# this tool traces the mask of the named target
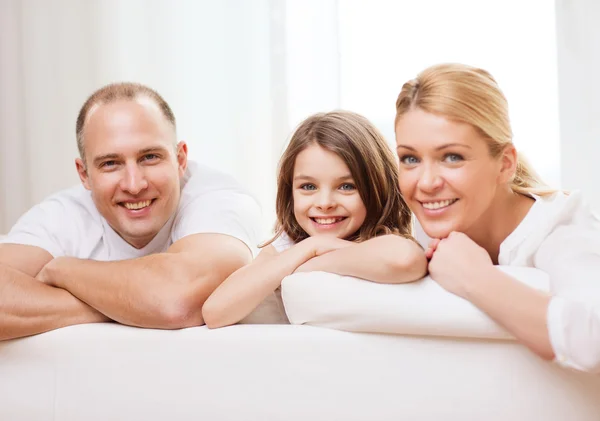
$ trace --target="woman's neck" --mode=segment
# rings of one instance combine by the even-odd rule
[[[487,212],[482,215],[480,219],[466,234],[474,241],[488,252],[494,264],[498,264],[499,250],[502,243],[518,226],[525,217],[535,202],[535,199],[521,194],[515,193],[512,191],[499,191]]]

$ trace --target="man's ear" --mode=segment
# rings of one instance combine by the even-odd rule
[[[184,141],[180,141],[177,145],[177,157],[179,172],[180,177],[183,177],[187,168],[188,159],[187,161],[188,149],[187,145]]]
[[[500,167],[500,172],[498,180],[500,184],[510,183],[513,179],[515,175],[517,169],[518,161],[518,156],[516,148],[512,144],[508,144],[510,145],[505,146],[502,152],[500,159],[501,166]]]
[[[83,185],[87,190],[91,190],[91,188],[89,182],[89,177],[87,172],[86,167],[82,159],[78,157],[75,161],[77,171],[80,179]]]

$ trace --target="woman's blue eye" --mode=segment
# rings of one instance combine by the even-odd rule
[[[460,155],[452,153],[451,153],[444,156],[444,160],[448,162],[459,162],[463,160],[463,157]]]
[[[406,165],[413,165],[418,163],[419,162],[417,158],[415,156],[409,155],[405,155],[400,158],[400,162]]]
[[[356,189],[355,185],[350,183],[345,183],[340,186],[341,191],[342,190],[347,190],[345,191],[352,190]]]
[[[316,186],[313,184],[304,184],[300,186],[301,189],[310,191],[315,190],[316,190]]]

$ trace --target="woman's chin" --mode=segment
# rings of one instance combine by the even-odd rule
[[[455,230],[453,227],[446,224],[429,224],[425,226],[422,225],[423,230],[428,237],[442,239],[447,237],[451,232]]]

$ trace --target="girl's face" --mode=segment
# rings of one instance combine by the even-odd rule
[[[486,142],[473,126],[464,123],[452,121],[438,115],[415,109],[408,112],[399,120],[396,126],[397,151],[399,158],[399,186],[408,205],[419,221],[427,235],[433,238],[445,238],[453,231],[458,231],[473,235],[477,232],[485,229],[487,224],[491,223],[486,216],[493,207],[494,201],[499,185],[508,182],[509,176],[502,159],[491,156]]]
[[[349,169],[343,160],[336,154],[314,143],[298,154],[295,163],[293,177],[293,189],[294,215],[299,224],[309,236],[322,235],[329,235],[344,239],[357,232],[365,220],[366,216],[366,208],[355,185]]]

